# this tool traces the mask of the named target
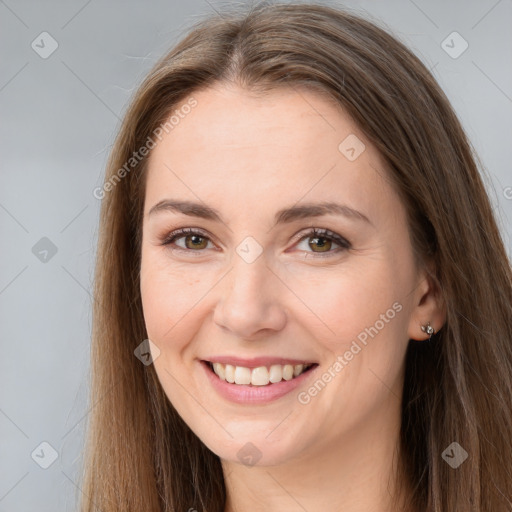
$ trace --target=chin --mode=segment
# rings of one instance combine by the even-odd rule
[[[278,421],[268,421],[265,426],[261,421],[256,427],[247,424],[251,421],[236,423],[232,422],[227,429],[233,437],[224,431],[222,436],[211,437],[211,431],[207,432],[200,429],[192,429],[205,445],[223,461],[245,465],[249,467],[256,466],[274,466],[287,463],[298,457],[306,448],[308,444],[306,438],[289,431],[289,425],[285,426],[282,431],[278,432],[279,428],[275,428],[283,418]]]

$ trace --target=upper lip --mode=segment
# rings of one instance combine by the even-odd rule
[[[293,365],[306,364],[317,364],[309,359],[297,359],[281,357],[275,357],[265,356],[249,358],[244,358],[233,356],[212,356],[202,360],[213,363],[230,364],[230,365],[251,368],[255,368],[264,366],[267,367],[274,365],[284,365],[289,364]]]

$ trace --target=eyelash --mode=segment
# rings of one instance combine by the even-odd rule
[[[351,248],[351,243],[344,238],[329,230],[325,229],[314,228],[294,238],[294,242],[298,243],[307,238],[319,237],[333,241],[341,246],[338,250],[322,253],[310,252],[317,257],[328,257]],[[169,246],[179,239],[187,235],[196,235],[208,240],[211,241],[205,233],[195,228],[184,228],[173,231],[165,238],[162,243],[163,246]],[[198,250],[196,251],[189,249],[170,247],[172,251],[191,253],[195,252],[200,254],[204,250]]]

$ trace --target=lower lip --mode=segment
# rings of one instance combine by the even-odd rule
[[[316,370],[316,366],[289,381],[283,380],[279,383],[275,383],[264,386],[241,385],[233,384],[221,379],[217,376],[206,362],[199,361],[214,389],[224,398],[230,401],[240,404],[265,404],[276,400],[292,392],[304,383],[311,375]]]

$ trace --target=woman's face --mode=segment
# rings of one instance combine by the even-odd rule
[[[415,268],[404,208],[388,181],[378,152],[344,112],[314,92],[287,88],[256,98],[243,89],[218,86],[193,94],[194,108],[176,108],[182,115],[151,151],[144,208],[141,277],[141,293],[148,336],[152,343],[155,369],[169,400],[197,436],[222,459],[247,464],[273,465],[304,459],[366,433],[377,441],[399,425],[404,359],[409,338],[426,339],[421,332],[423,295],[428,289],[424,275]],[[164,245],[174,232],[175,240]],[[215,362],[216,375],[208,362]],[[175,233],[186,228],[193,233]],[[330,209],[319,204],[339,205]],[[304,372],[303,363],[311,366]]]

